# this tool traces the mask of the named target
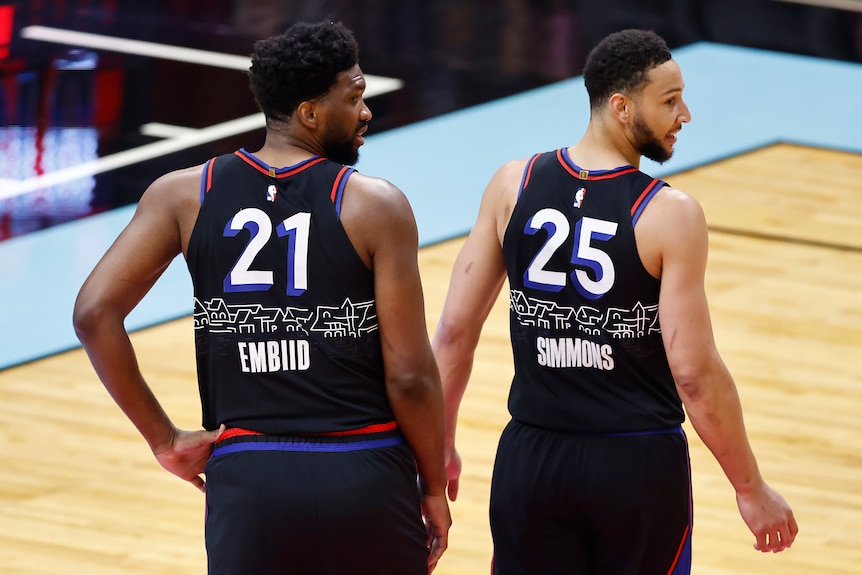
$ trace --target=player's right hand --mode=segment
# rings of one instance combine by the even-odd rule
[[[153,453],[162,467],[181,478],[191,483],[201,491],[206,492],[205,480],[202,476],[207,461],[212,453],[213,445],[224,430],[224,424],[219,429],[211,431],[202,430],[190,431],[176,429],[171,441],[167,446],[154,449]]]

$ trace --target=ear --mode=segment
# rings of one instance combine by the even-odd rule
[[[624,124],[628,123],[630,118],[633,113],[633,104],[630,98],[621,93],[614,93],[609,100],[609,108],[611,112],[618,121]]]
[[[318,112],[314,103],[310,101],[304,101],[299,104],[295,112],[295,115],[304,126],[310,129],[315,129],[318,125]]]

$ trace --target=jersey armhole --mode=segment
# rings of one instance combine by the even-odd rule
[[[525,167],[521,182],[518,191],[517,198],[520,198],[521,194],[526,187],[529,183],[529,181],[534,163],[541,155],[541,153],[537,153],[532,156],[528,161]]]
[[[352,173],[356,170],[348,166],[344,166],[337,175],[333,184],[330,196],[335,208],[336,213],[340,218],[341,205],[347,180]]]
[[[632,218],[632,227],[633,229],[646,206],[660,189],[667,185],[664,181],[658,179],[654,179],[646,187],[634,203],[630,211]]]
[[[215,159],[215,157],[207,161],[204,165],[201,181],[200,198],[200,204],[202,205],[206,196],[206,194],[210,189],[212,185],[212,176]]]

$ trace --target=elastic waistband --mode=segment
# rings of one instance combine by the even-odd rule
[[[327,433],[282,436],[265,434],[241,428],[231,428],[222,433],[217,440],[212,453],[212,458],[241,451],[281,451],[304,452],[345,452],[394,446],[403,442],[403,437],[394,422],[370,425],[359,429]]]
[[[633,432],[607,433],[597,434],[598,436],[607,437],[623,437],[640,436],[651,435],[674,434],[679,434],[683,433],[683,429],[681,425],[673,427]]]
[[[672,434],[685,434],[681,424],[670,427],[628,432],[601,432],[579,431],[565,431],[541,427],[526,423],[513,418],[512,422],[522,426],[531,427],[538,429],[575,436],[588,437],[629,437]]]

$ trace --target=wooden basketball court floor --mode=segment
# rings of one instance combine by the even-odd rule
[[[646,163],[645,169],[700,199],[712,229],[707,284],[718,345],[739,386],[749,434],[764,475],[793,505],[802,530],[792,550],[775,556],[761,556],[736,511],[733,493],[719,468],[690,428],[695,505],[694,574],[853,575],[862,573],[862,273],[862,124],[854,112],[862,80],[861,67],[711,45],[694,45],[674,54],[684,71],[695,122],[685,128],[669,170]],[[0,575],[72,573],[85,575],[204,574],[203,495],[160,468],[143,442],[101,386],[70,330],[71,301],[84,276],[118,231],[129,211],[121,211],[0,244],[0,517]],[[451,265],[475,212],[479,191],[501,161],[572,142],[584,125],[585,95],[577,78],[521,96],[368,138],[360,169],[403,185],[416,212],[422,246],[420,261],[426,296],[428,327],[432,334],[442,306]],[[487,517],[489,481],[497,438],[507,419],[505,406],[511,372],[506,297],[502,294],[487,324],[460,416],[458,445],[464,460],[461,494],[452,507],[454,521],[449,550],[435,573],[444,575],[487,574],[492,553]],[[130,318],[133,335],[144,374],[179,427],[198,428],[200,415],[194,371],[187,273],[178,265],[160,279],[143,319]],[[429,168],[427,155],[414,150],[428,151],[447,162],[443,170]]]
[[[711,227],[707,288],[718,345],[739,386],[750,438],[767,481],[789,500],[800,524],[800,534],[792,550],[774,556],[753,551],[753,540],[738,515],[732,490],[707,450],[689,427],[695,505],[694,572],[703,575],[854,575],[862,572],[862,361],[862,203],[859,198],[862,155],[780,143],[665,178],[700,199]],[[204,574],[203,495],[160,468],[141,439],[96,380],[84,352],[79,349],[0,371],[0,574],[13,575],[68,573],[95,575]],[[449,549],[435,572],[444,575],[487,574],[491,553],[487,513],[490,474],[498,435],[506,421],[506,398],[511,371],[505,291],[486,325],[460,416],[458,443],[464,462],[460,497],[451,505],[454,520]],[[199,427],[190,317],[186,317],[134,333],[142,370],[178,426]],[[427,302],[428,327],[432,334],[442,306],[451,266],[463,237],[422,248],[420,261]],[[625,545],[625,526],[620,526],[621,545]]]

